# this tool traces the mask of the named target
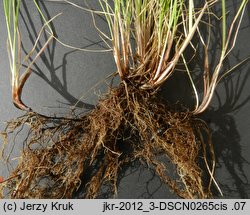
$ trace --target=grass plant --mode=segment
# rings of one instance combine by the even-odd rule
[[[47,22],[42,13],[36,0],[33,1],[39,13],[45,21],[45,25],[42,28],[35,42],[34,46],[28,55],[23,59],[21,59],[21,36],[20,32],[18,28],[19,18],[19,13],[21,2],[21,0],[3,0],[3,5],[4,13],[6,21],[7,33],[7,46],[9,57],[10,68],[11,76],[12,100],[15,106],[20,109],[26,111],[31,111],[31,109],[24,104],[21,99],[22,90],[25,83],[31,74],[31,67],[35,61],[45,49],[49,43],[53,39],[53,35],[52,28],[48,27],[50,31],[51,35],[44,45],[41,49],[29,64],[26,70],[21,74],[22,64],[23,64],[22,60],[27,62],[34,52],[37,44],[42,33],[45,27],[50,26],[48,25],[51,20]]]
[[[231,22],[227,23],[226,0],[213,0],[201,1],[198,6],[193,0],[100,0],[102,11],[93,11],[105,16],[109,29],[108,35],[98,30],[102,38],[108,39],[113,52],[118,74],[121,80],[119,86],[110,89],[108,93],[102,96],[94,109],[74,118],[60,118],[44,116],[31,111],[17,119],[9,122],[3,134],[6,145],[10,133],[24,125],[28,125],[29,130],[18,165],[11,173],[9,178],[2,182],[2,190],[7,189],[9,196],[13,198],[71,198],[81,187],[85,198],[97,198],[102,187],[106,185],[112,193],[116,194],[119,175],[124,165],[129,164],[137,160],[154,169],[161,181],[168,185],[174,193],[183,198],[212,198],[212,191],[214,187],[223,194],[214,177],[215,163],[215,157],[209,129],[205,122],[199,118],[199,114],[205,111],[211,101],[217,84],[228,72],[222,72],[224,61],[234,47],[245,8],[248,1],[243,0]],[[196,99],[195,105],[192,110],[182,106],[166,104],[158,97],[158,91],[162,85],[177,69],[180,64],[183,65],[188,76]],[[213,19],[216,15],[221,16],[221,38],[220,57],[214,69],[209,67],[209,58],[210,36],[205,40],[200,26],[205,26],[208,30],[213,27],[207,20]],[[191,49],[196,55],[196,40],[203,49],[204,68],[200,71],[203,83],[203,96],[200,100],[193,73],[189,69],[189,61],[185,54]],[[168,173],[168,165],[161,160],[162,155],[173,163],[176,169],[177,178],[172,178]],[[221,3],[221,14],[213,14],[212,9]],[[9,44],[14,44],[11,36]]]

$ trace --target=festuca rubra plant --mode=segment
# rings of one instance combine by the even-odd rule
[[[94,109],[77,117],[66,118],[60,118],[45,116],[30,110],[24,115],[9,122],[3,134],[6,145],[8,134],[25,124],[29,130],[18,164],[10,174],[9,178],[2,182],[2,190],[7,190],[8,195],[13,198],[71,198],[80,188],[84,188],[84,198],[94,198],[98,196],[103,185],[107,185],[112,193],[116,194],[119,174],[123,166],[137,160],[153,168],[161,180],[175,193],[183,198],[209,198],[213,197],[212,186],[223,194],[214,176],[215,166],[215,156],[208,127],[204,121],[199,118],[199,114],[203,113],[208,108],[218,83],[228,73],[222,69],[224,60],[234,47],[244,11],[248,1],[243,0],[230,22],[227,21],[226,0],[213,0],[201,1],[198,6],[194,0],[100,0],[102,11],[89,11],[100,14],[105,17],[109,28],[109,34],[102,32],[97,28],[98,32],[112,50],[117,69],[117,74],[120,78],[120,83],[102,96]],[[159,96],[159,91],[173,73],[177,72],[180,65],[184,68],[184,72],[187,76],[195,99],[195,104],[193,108],[187,108],[181,105],[166,104]],[[218,17],[222,17],[216,21],[221,22],[221,29],[214,29],[220,32],[220,57],[213,68],[209,66],[210,34],[204,35],[203,30],[209,33],[213,26],[210,22]],[[20,79],[15,65],[16,59],[10,58],[13,75],[13,101],[18,107],[27,111],[26,106],[20,101],[20,93],[25,77]],[[190,51],[194,55],[202,55],[203,66],[198,77],[203,84],[202,98],[194,79],[194,75],[189,68]],[[166,157],[174,166],[177,172],[175,179],[168,173],[168,165],[161,157]],[[12,13],[17,17],[19,4],[13,3],[15,8]],[[214,8],[220,5],[220,14],[215,14]],[[10,47],[14,57],[17,50]],[[64,1],[70,4],[75,5],[72,1]],[[16,40],[9,39],[11,44]],[[13,26],[17,28],[17,20]],[[199,52],[195,50],[199,44]],[[55,38],[51,32],[51,38]],[[9,22],[7,18],[7,27]]]

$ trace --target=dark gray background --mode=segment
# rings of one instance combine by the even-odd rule
[[[49,47],[50,51],[46,51],[33,67],[35,72],[26,83],[23,92],[23,101],[38,112],[46,114],[60,114],[67,113],[70,107],[76,103],[78,99],[85,95],[79,104],[79,108],[91,108],[96,103],[101,92],[105,92],[107,85],[103,80],[110,74],[115,71],[115,65],[111,53],[105,53],[76,51],[62,46],[56,42],[52,42]],[[213,138],[217,159],[216,178],[224,194],[224,198],[248,198],[250,194],[250,186],[248,181],[250,177],[249,155],[250,151],[250,115],[250,82],[249,75],[250,64],[246,63],[239,67],[236,72],[224,79],[218,87],[209,109],[202,117],[208,122],[212,130]],[[42,7],[46,12],[46,16],[52,17],[60,12],[64,13],[53,21],[53,27],[60,40],[73,46],[91,49],[104,49],[105,45],[100,38],[94,26],[90,13],[61,2],[51,2],[43,1]],[[125,170],[120,182],[118,192],[118,198],[175,198],[154,174],[151,170],[136,164]],[[0,5],[0,45],[0,128],[4,129],[4,122],[22,114],[13,105],[11,101],[10,75],[6,47],[6,29],[1,0]],[[24,0],[21,11],[20,23],[24,50],[29,51],[42,25],[41,20],[31,0]],[[243,21],[236,46],[229,60],[225,64],[226,69],[250,55],[250,9],[248,5]],[[167,83],[163,93],[169,101],[175,101],[182,97],[184,103],[190,103],[186,94],[187,90],[183,83],[183,74],[176,73]],[[97,24],[103,31],[108,30],[105,22],[101,17],[96,17]],[[234,9],[240,1],[226,1],[230,10]],[[4,176],[8,175],[6,166],[1,164],[0,175]],[[98,0],[88,0],[89,5],[94,8],[98,8]],[[18,140],[14,150],[13,157],[18,156],[19,149]],[[71,0],[80,5],[84,5],[82,0]],[[95,89],[91,88],[99,82],[101,82]],[[41,44],[46,36],[42,35]]]

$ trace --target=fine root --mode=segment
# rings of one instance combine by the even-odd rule
[[[156,99],[156,94],[139,90],[131,86],[127,86],[122,83],[119,87],[110,90],[108,94],[102,98],[94,109],[86,114],[73,118],[55,118],[43,116],[32,112],[28,113],[21,117],[8,123],[5,130],[2,134],[7,145],[8,135],[21,126],[29,127],[28,135],[23,144],[23,148],[18,164],[10,174],[9,178],[2,182],[1,189],[3,197],[20,198],[71,198],[80,189],[84,189],[84,198],[97,198],[103,185],[108,185],[112,193],[116,194],[119,174],[125,164],[138,160],[154,169],[161,180],[168,185],[178,195],[183,198],[210,198],[212,195],[210,190],[213,178],[213,165],[214,159],[212,145],[204,142],[202,136],[209,135],[205,124],[200,120],[195,118],[193,114],[182,108],[174,108]],[[161,156],[166,156],[176,167],[177,178],[173,178],[168,172],[168,165],[162,161]],[[210,180],[202,180],[207,176]]]

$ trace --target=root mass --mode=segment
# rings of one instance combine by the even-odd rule
[[[209,172],[213,172],[210,162],[205,164],[206,168],[201,168],[200,160],[206,160],[207,153],[213,155],[212,146],[204,142],[202,136],[209,135],[205,124],[191,113],[183,108],[174,108],[159,101],[153,93],[139,90],[131,86],[127,86],[122,83],[119,87],[111,89],[109,93],[101,99],[95,109],[75,119],[53,119],[33,113],[29,113],[8,124],[4,134],[6,142],[8,134],[25,123],[29,128],[28,136],[24,143],[24,148],[18,164],[8,179],[1,185],[2,193],[12,198],[71,198],[79,189],[83,189],[83,198],[96,198],[100,193],[101,188],[106,185],[112,193],[116,194],[119,178],[119,174],[124,166],[136,160],[154,169],[161,181],[165,183],[178,195],[183,198],[211,198],[211,192],[212,176],[205,185],[203,178]],[[162,160],[162,156],[166,156],[176,167],[177,179],[169,174],[167,163]]]

